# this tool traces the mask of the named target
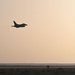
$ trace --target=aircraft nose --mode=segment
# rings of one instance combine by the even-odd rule
[[[27,23],[26,26],[28,26]]]

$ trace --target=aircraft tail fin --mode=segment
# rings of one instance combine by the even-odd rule
[[[14,21],[13,20],[15,26],[16,25],[18,24]]]

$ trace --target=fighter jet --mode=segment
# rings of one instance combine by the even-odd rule
[[[17,24],[14,20],[13,23],[14,21],[14,26],[11,27],[14,27],[19,28],[20,27],[24,27],[28,25],[24,23],[20,24]]]

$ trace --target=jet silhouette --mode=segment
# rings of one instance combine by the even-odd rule
[[[14,26],[11,27],[14,27],[19,28],[20,27],[24,27],[28,25],[24,23],[20,24],[17,24],[14,20],[13,23],[14,21]]]

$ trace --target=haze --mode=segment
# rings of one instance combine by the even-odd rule
[[[0,0],[0,63],[75,63],[75,0]],[[13,20],[14,20],[18,23],[27,23],[28,25],[27,27],[23,28],[15,28],[11,27],[13,24]]]

